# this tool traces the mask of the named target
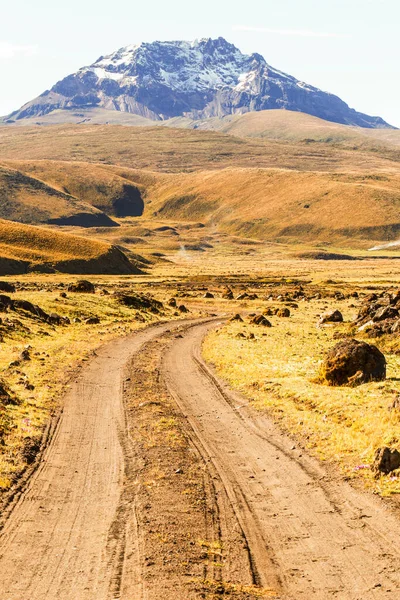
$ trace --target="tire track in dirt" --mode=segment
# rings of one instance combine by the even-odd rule
[[[204,324],[190,329],[184,337],[175,341],[164,357],[163,374],[167,387],[185,416],[199,441],[198,445],[205,459],[212,462],[222,481],[246,536],[261,585],[276,589],[278,585],[285,596],[294,600],[303,599],[377,600],[397,598],[400,588],[399,555],[400,523],[380,501],[357,491],[344,482],[334,480],[317,461],[300,453],[289,438],[281,434],[267,418],[251,411],[246,400],[228,390],[201,360],[200,349],[203,336],[214,324]]]
[[[112,528],[118,527],[118,509],[126,475],[124,449],[121,444],[126,429],[121,386],[124,367],[130,357],[139,352],[144,344],[166,331],[182,325],[178,322],[154,326],[108,344],[99,349],[96,356],[82,370],[64,399],[63,411],[52,439],[44,452],[39,466],[20,495],[0,534],[0,599],[5,600],[97,600],[108,599],[113,590],[113,583],[119,576],[114,567],[124,548],[112,543]]]

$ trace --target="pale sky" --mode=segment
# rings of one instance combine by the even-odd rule
[[[53,0],[21,0],[11,6],[9,0],[0,0],[1,15],[0,20],[0,115],[7,114],[33,98],[70,73],[123,46],[143,41],[191,39],[222,36],[246,53],[258,52],[263,55],[269,64],[323,90],[338,95],[353,108],[371,115],[377,115],[400,128],[400,43],[399,38],[400,0],[250,0],[201,0],[191,3],[187,0],[157,0],[136,2],[132,0],[68,0],[58,3]]]

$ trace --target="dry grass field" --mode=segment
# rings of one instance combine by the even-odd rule
[[[55,229],[48,229],[15,223],[10,221],[0,220],[0,262],[2,275],[9,275],[15,273],[24,273],[30,271],[39,271],[50,272],[55,271],[75,273],[134,273],[139,271],[135,265],[130,263],[120,250],[100,241],[63,233]]]
[[[384,146],[380,149],[354,144],[349,148],[336,147],[325,143],[286,141],[270,139],[243,138],[212,131],[202,131],[163,127],[127,127],[116,125],[57,125],[45,127],[1,127],[0,132],[0,153],[6,160],[63,160],[110,164],[132,168],[168,172],[175,172],[225,168],[233,166],[244,167],[279,168],[318,171],[361,171],[366,170],[396,172],[399,160],[399,149],[394,146]]]

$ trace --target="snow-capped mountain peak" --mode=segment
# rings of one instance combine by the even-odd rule
[[[126,46],[107,56],[102,56],[92,64],[67,77],[11,115],[15,119],[43,115],[57,109],[73,109],[93,106],[138,114],[154,120],[160,120],[186,115],[192,118],[221,117],[228,114],[279,108],[301,111],[332,121],[368,127],[383,127],[388,125],[380,119],[357,113],[336,96],[324,92],[270,66],[260,54],[247,55],[220,36],[216,39],[207,38],[191,41],[175,41],[144,43]]]

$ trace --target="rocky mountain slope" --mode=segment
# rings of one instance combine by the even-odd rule
[[[357,112],[336,96],[322,91],[270,66],[260,54],[246,55],[223,38],[213,39],[208,38],[189,42],[179,41],[146,43],[125,47],[66,77],[41,95],[10,115],[7,122],[45,115],[57,110],[77,111],[93,107],[134,114],[156,121],[162,121],[181,116],[199,119],[273,109],[284,109],[303,112],[334,122],[370,128],[391,127],[379,117],[373,117]]]

